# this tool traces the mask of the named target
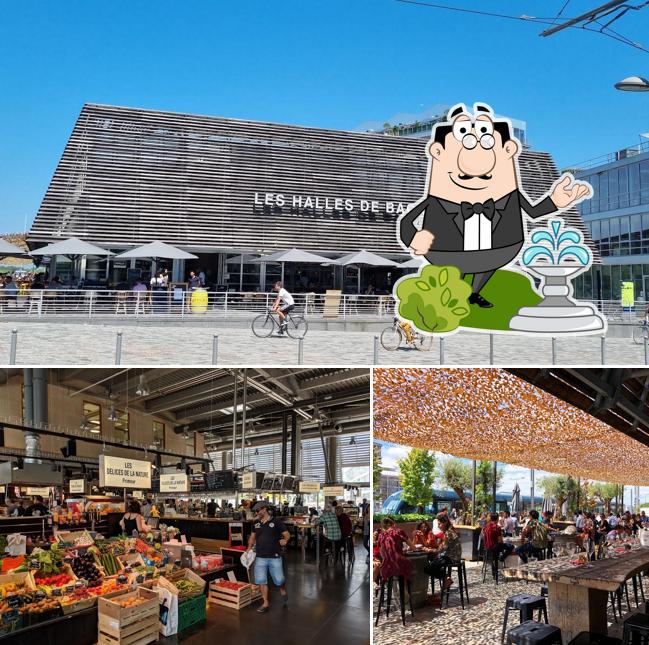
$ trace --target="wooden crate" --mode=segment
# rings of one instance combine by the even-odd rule
[[[102,597],[98,597],[98,619],[99,645],[143,645],[158,640],[159,622],[159,598],[156,592],[143,588],[139,588],[132,592],[123,594],[119,597],[120,601],[133,597],[145,598],[145,602],[132,607],[123,607],[112,599]]]
[[[11,583],[16,584],[19,589],[22,585],[26,591],[35,589],[30,570],[27,572],[0,574],[0,584],[4,584]]]
[[[209,587],[209,592],[208,601],[213,604],[240,610],[248,606],[262,596],[258,587],[253,589],[253,585],[246,583],[238,589],[230,589],[217,585],[218,581],[213,581]]]

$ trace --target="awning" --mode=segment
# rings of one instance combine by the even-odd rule
[[[116,256],[116,259],[140,258],[147,259],[196,259],[197,256],[173,246],[160,241],[154,241],[147,244],[131,249]]]
[[[269,255],[261,257],[251,261],[254,263],[304,263],[329,264],[337,264],[336,260],[298,249],[293,248],[288,250],[279,251]]]
[[[27,251],[26,251],[2,238],[0,238],[0,257],[15,256],[22,256],[27,255]]]
[[[476,368],[468,369],[379,369],[374,370],[374,434],[378,439],[408,446],[438,451],[468,459],[496,461],[539,470],[629,485],[649,485],[649,448],[589,414],[504,370]]]
[[[396,262],[378,255],[364,250],[360,250],[337,259],[336,263],[344,266],[353,264],[356,265],[379,266],[390,266],[395,267],[400,265]]]
[[[50,256],[61,255],[73,258],[81,256],[110,256],[114,253],[100,247],[74,237],[62,241],[53,243],[34,250],[29,253],[33,256]]]

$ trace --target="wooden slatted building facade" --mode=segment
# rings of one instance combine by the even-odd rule
[[[92,104],[84,105],[27,237],[31,249],[72,235],[118,252],[157,239],[195,253],[214,254],[215,265],[229,254],[266,253],[294,247],[333,257],[363,249],[399,260],[408,259],[396,242],[395,223],[399,213],[422,195],[426,175],[425,139],[410,139],[383,135]],[[559,174],[549,153],[525,150],[520,159],[522,182],[533,199],[544,193]],[[573,211],[569,218],[584,231],[579,215]]]

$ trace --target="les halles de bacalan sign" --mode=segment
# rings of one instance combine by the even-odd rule
[[[307,217],[330,217],[340,219],[350,219],[354,217],[361,219],[374,220],[379,217],[391,220],[406,212],[411,205],[407,202],[370,200],[338,197],[329,197],[313,195],[289,195],[280,193],[264,192],[255,192],[253,202],[253,213],[268,215],[293,215]]]

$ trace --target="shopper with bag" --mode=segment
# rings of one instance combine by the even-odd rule
[[[260,613],[266,613],[269,609],[269,599],[268,576],[272,578],[274,584],[280,588],[280,592],[284,606],[287,606],[288,598],[286,590],[281,552],[288,542],[290,535],[283,523],[271,516],[268,509],[270,502],[260,501],[253,507],[256,517],[248,544],[248,553],[254,549],[256,555],[254,562],[254,583],[260,586],[263,600],[262,606],[256,610]]]

